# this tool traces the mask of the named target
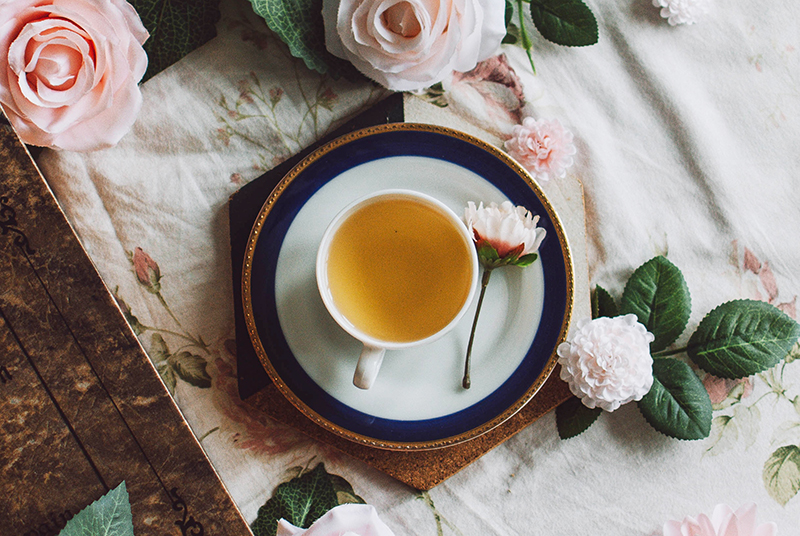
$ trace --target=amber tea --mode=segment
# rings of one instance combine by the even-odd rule
[[[473,278],[472,245],[450,219],[440,210],[419,200],[392,196],[380,198],[357,209],[341,224],[331,241],[327,265],[328,282],[332,298],[340,312],[359,330],[369,336],[383,341],[404,342],[422,340],[442,330],[458,315],[470,294]]]

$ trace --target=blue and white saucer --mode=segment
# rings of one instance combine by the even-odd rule
[[[565,338],[573,303],[573,267],[566,237],[557,215],[538,186],[522,168],[502,152],[466,134],[436,126],[400,123],[368,128],[339,138],[308,156],[282,180],[262,207],[248,242],[243,269],[243,303],[248,331],[257,353],[274,384],[304,414],[323,427],[353,441],[384,449],[432,449],[470,440],[504,422],[536,394],[556,364],[555,348]],[[469,201],[486,203],[510,200],[540,216],[539,225],[548,231],[536,263],[526,268],[508,267],[493,271],[481,312],[472,357],[472,389],[461,388],[465,351],[476,306],[475,302],[455,330],[428,346],[388,352],[374,386],[367,391],[356,388],[351,381],[362,345],[337,326],[323,305],[315,282],[315,256],[323,233],[334,216],[353,200],[375,191],[389,188],[411,189],[432,195],[461,215]]]

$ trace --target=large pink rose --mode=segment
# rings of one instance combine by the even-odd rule
[[[147,57],[141,45],[149,36],[134,8],[123,0],[0,0],[0,102],[7,116],[25,143],[77,151],[87,151],[114,146],[131,127],[141,107],[142,99],[138,86],[147,66]]]
[[[453,71],[466,72],[496,52],[506,32],[504,18],[505,0],[323,0],[326,47],[333,54],[349,61],[361,72],[389,89],[398,91],[419,90],[441,81]]]

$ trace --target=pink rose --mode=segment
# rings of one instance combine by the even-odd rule
[[[157,293],[161,291],[160,281],[161,277],[159,265],[140,247],[136,247],[131,258],[135,273],[140,284],[144,286],[149,292]]]
[[[374,507],[366,504],[342,504],[330,510],[317,520],[307,529],[296,527],[283,519],[279,520],[277,530],[277,536],[395,536],[388,526],[380,520]]]
[[[505,7],[504,0],[323,0],[323,12],[326,46],[329,52],[350,62],[365,75],[392,90],[402,91],[422,89],[441,81],[453,71],[468,71],[496,52],[506,32],[504,19]]]
[[[567,169],[573,164],[572,156],[577,152],[573,144],[573,134],[562,126],[558,120],[536,120],[531,117],[526,117],[521,124],[514,127],[510,139],[505,142],[505,150],[536,178],[541,181],[547,181],[552,177],[564,177]]]
[[[696,519],[688,516],[681,522],[675,521],[667,521],[663,528],[663,536],[775,536],[778,527],[772,522],[756,525],[756,505],[752,503],[741,507],[734,512],[730,507],[724,504],[717,505],[710,518],[705,514],[700,514]]]
[[[142,99],[138,84],[147,67],[147,57],[141,45],[149,36],[133,7],[123,0],[8,0],[0,4],[0,102],[9,120],[25,143],[77,151],[87,151],[114,146],[132,126],[142,104]]]

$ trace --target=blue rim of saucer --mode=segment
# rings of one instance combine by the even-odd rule
[[[566,237],[558,216],[540,188],[520,166],[504,153],[474,137],[445,127],[408,123],[395,123],[367,128],[341,137],[318,149],[293,168],[276,187],[265,202],[255,222],[248,241],[243,267],[242,294],[247,329],[257,354],[274,384],[293,405],[317,424],[350,440],[379,448],[399,450],[440,448],[472,439],[496,427],[519,411],[540,389],[555,366],[557,345],[564,340],[572,311],[574,282],[572,261]],[[286,234],[299,210],[321,187],[348,169],[377,159],[410,155],[444,160],[468,169],[491,183],[515,204],[524,206],[540,217],[539,225],[547,231],[547,237],[538,250],[543,269],[545,291],[542,317],[531,345],[518,367],[502,385],[477,403],[449,415],[426,420],[398,420],[376,417],[349,407],[326,392],[310,378],[295,358],[280,328],[276,304],[275,281],[278,256]]]

